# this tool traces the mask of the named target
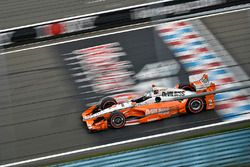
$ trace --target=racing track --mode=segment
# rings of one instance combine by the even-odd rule
[[[53,20],[82,15],[103,11],[115,9],[130,6],[146,3],[153,2],[152,0],[135,0],[131,1],[129,0],[125,1],[119,0],[74,0],[69,3],[69,2],[57,0],[53,1],[48,0],[40,1],[30,0],[23,2],[16,0],[10,1],[0,1],[0,21],[1,23],[0,28],[1,30],[9,28],[17,27],[26,25],[39,23]]]
[[[7,67],[1,74],[0,79],[1,83],[0,114],[0,164],[43,156],[83,148],[139,137],[191,127],[208,124],[221,121],[221,118],[214,111],[204,112],[198,115],[188,115],[142,125],[127,127],[121,130],[108,130],[100,133],[90,134],[84,129],[80,120],[80,115],[83,109],[82,105],[91,101],[85,101],[91,94],[85,94],[85,99],[79,95],[69,71],[65,68],[65,64],[63,55],[71,52],[77,49],[113,42],[119,42],[127,56],[132,60],[133,70],[137,73],[143,66],[141,59],[146,62],[154,62],[171,59],[173,58],[171,51],[167,48],[153,28],[148,28],[139,30],[84,40],[58,45],[6,54],[1,56],[1,67]],[[222,15],[201,19],[209,29],[240,64],[244,64],[243,68],[249,77],[249,64],[250,42],[249,21],[247,18],[249,11],[243,11],[238,13]],[[187,81],[187,75],[182,68],[177,75],[180,81]],[[137,79],[135,82],[140,83]]]

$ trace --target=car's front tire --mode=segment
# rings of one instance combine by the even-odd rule
[[[124,127],[126,123],[126,119],[123,113],[122,113],[118,111],[111,113],[109,121],[109,124],[112,128],[117,129],[122,128]]]

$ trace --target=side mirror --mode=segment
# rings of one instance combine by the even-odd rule
[[[161,99],[160,97],[155,97],[155,102],[158,103],[162,100]]]

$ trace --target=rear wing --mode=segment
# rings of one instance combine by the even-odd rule
[[[214,87],[214,84],[209,81],[208,76],[207,74],[196,74],[198,75],[193,75],[189,76],[189,80],[190,84],[194,87],[196,91],[200,91],[204,90],[213,85]]]
[[[198,74],[194,75],[190,75],[189,78],[189,82],[192,83],[196,81],[201,81],[206,83],[207,81],[208,83],[208,75],[206,74]]]

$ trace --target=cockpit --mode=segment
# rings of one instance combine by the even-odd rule
[[[130,100],[133,102],[140,103],[145,101],[153,97],[157,97],[157,96],[161,95],[162,91],[166,91],[166,88],[161,87],[157,87],[154,85],[151,86],[153,87],[149,90],[142,96],[136,99]]]
[[[149,91],[148,91],[142,96],[136,99],[132,99],[131,101],[133,102],[140,103],[145,101],[151,98],[152,98],[153,94],[152,90],[151,90]]]
[[[151,98],[153,94],[154,93],[150,90],[151,91],[147,91],[144,95],[146,97]]]

